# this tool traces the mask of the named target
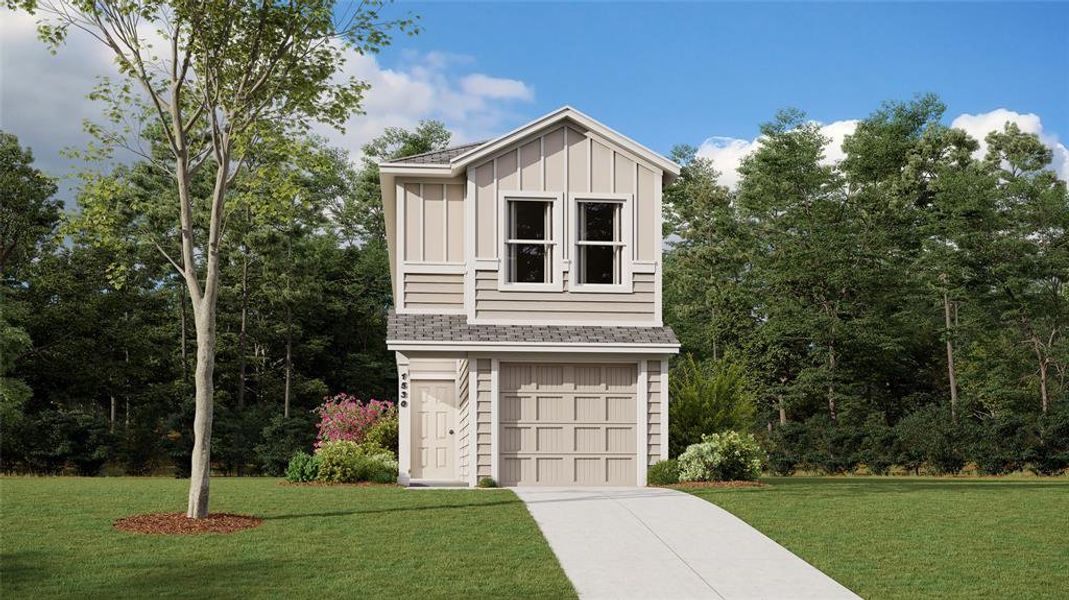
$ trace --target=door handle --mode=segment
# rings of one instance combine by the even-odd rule
[[[449,429],[448,433],[451,435],[455,434],[453,429]]]

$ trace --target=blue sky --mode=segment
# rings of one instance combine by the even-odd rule
[[[985,112],[999,107],[1039,115],[1047,130],[1069,136],[1069,4],[921,3],[868,4],[844,3],[517,4],[406,3],[401,6],[423,15],[424,33],[406,44],[425,51],[443,51],[473,57],[480,71],[525,82],[534,89],[534,101],[521,109],[530,117],[570,103],[662,152],[683,141],[697,145],[711,135],[751,138],[779,107],[795,106],[822,122],[863,117],[886,99],[907,99],[919,92],[936,91],[948,105],[948,115]]]
[[[401,38],[377,56],[351,55],[344,73],[371,83],[362,114],[354,114],[343,131],[319,130],[334,144],[358,155],[362,145],[390,126],[411,127],[423,119],[442,119],[460,142],[493,137],[567,103],[659,152],[667,152],[675,144],[688,142],[713,161],[728,186],[737,181],[736,165],[755,147],[759,124],[784,107],[798,107],[823,125],[832,142],[826,150],[830,161],[839,158],[841,139],[885,99],[906,100],[922,92],[937,92],[948,105],[946,120],[980,139],[1009,120],[1036,134],[1054,151],[1056,172],[1069,181],[1069,3],[753,3],[581,3],[400,3],[386,9],[397,15],[410,11],[422,15],[423,33],[413,38]],[[82,120],[101,120],[100,107],[86,99],[98,75],[115,75],[113,57],[98,43],[77,31],[55,57],[35,38],[33,17],[0,9],[0,128],[13,132],[33,150],[42,169],[61,177],[75,167],[59,153],[63,147],[85,147]]]

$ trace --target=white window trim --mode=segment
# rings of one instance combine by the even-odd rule
[[[498,192],[498,220],[500,265],[498,270],[500,291],[563,291],[564,276],[562,255],[563,241],[563,194],[558,192],[545,192],[510,190],[504,190]],[[548,201],[552,203],[552,240],[549,245],[553,247],[551,268],[552,278],[551,283],[521,283],[509,282],[507,272],[508,242],[508,201],[524,201],[522,200]]]
[[[570,241],[572,258],[569,270],[569,290],[574,292],[591,293],[633,293],[633,242],[634,238],[633,209],[633,194],[580,192],[569,194],[569,213],[575,222],[571,224],[572,237]],[[604,202],[621,204],[620,216],[621,220],[621,282],[617,284],[580,284],[579,279],[579,235],[578,220],[580,211],[579,202]]]

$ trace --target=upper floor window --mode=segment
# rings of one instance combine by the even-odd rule
[[[576,204],[578,209],[577,238],[577,250],[578,284],[583,285],[620,285],[623,281],[623,235],[622,212],[623,202],[580,201]]]
[[[507,234],[505,242],[506,254],[507,282],[512,283],[545,284],[553,283],[554,262],[553,215],[554,203],[550,201],[523,199],[525,200],[508,200],[507,205]]]

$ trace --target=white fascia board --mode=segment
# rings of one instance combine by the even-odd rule
[[[556,352],[579,353],[633,353],[656,354],[679,354],[680,344],[635,344],[601,343],[534,342],[522,343],[507,341],[458,342],[452,341],[409,341],[387,340],[388,349],[394,351],[445,351],[468,352],[488,351],[499,352]]]
[[[398,176],[427,177],[453,177],[453,172],[449,165],[437,164],[386,163],[379,164],[380,174],[388,174]]]

